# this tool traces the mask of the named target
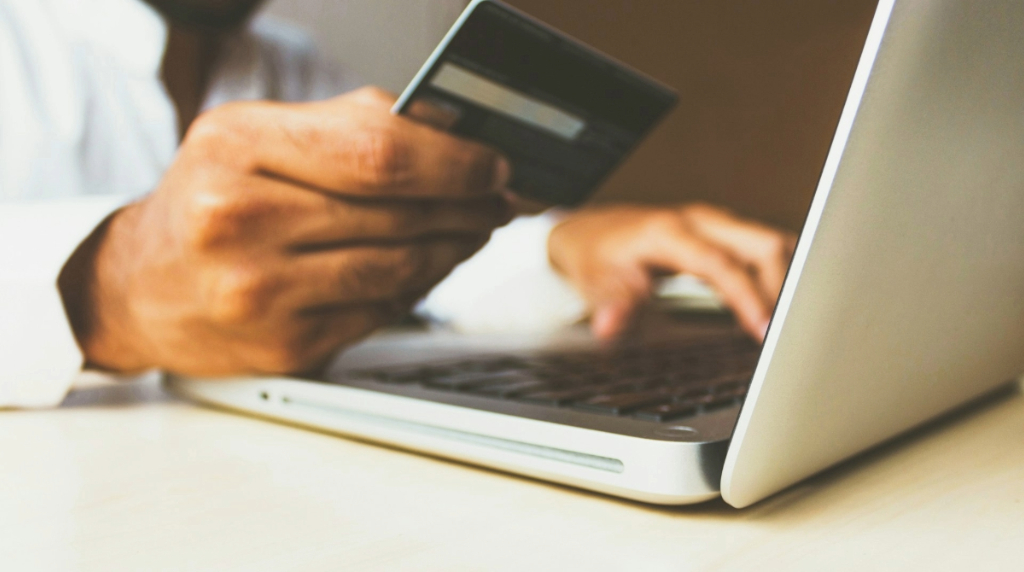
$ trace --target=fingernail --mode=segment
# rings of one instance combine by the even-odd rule
[[[767,332],[769,328],[770,322],[771,321],[765,321],[759,330],[761,334],[761,337],[762,341],[766,338]]]
[[[596,338],[601,339],[607,339],[611,337],[613,332],[613,314],[608,308],[603,308],[595,311],[591,319],[591,328]]]
[[[592,320],[595,329],[601,331],[606,330],[610,324],[610,321],[613,317],[613,313],[612,308],[604,307],[596,309],[593,313]]]
[[[509,161],[503,157],[499,157],[496,162],[494,172],[494,176],[493,189],[499,191],[506,188],[511,178],[512,170]]]
[[[606,340],[616,337],[620,332],[624,324],[624,314],[621,308],[614,306],[605,306],[596,309],[592,316],[592,328],[597,338]]]

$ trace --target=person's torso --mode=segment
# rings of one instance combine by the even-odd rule
[[[139,196],[152,190],[173,160],[179,140],[175,108],[160,79],[167,28],[160,16],[139,0],[0,0],[0,200],[33,200],[99,194]],[[317,59],[313,46],[302,34],[272,21],[257,19],[246,32],[231,38],[217,63],[203,107],[207,109],[229,101],[263,99],[299,101],[327,98],[354,86]]]

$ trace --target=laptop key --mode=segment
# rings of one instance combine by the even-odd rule
[[[683,399],[677,399],[676,402],[679,403],[702,408],[711,403],[721,400],[721,397],[711,394],[702,394],[704,395],[694,396]]]
[[[595,392],[592,389],[571,389],[528,393],[514,397],[515,399],[532,403],[556,406],[560,406],[592,396]]]
[[[720,397],[727,398],[741,398],[745,397],[748,391],[748,386],[744,385],[732,388],[728,388],[724,390],[717,388],[715,394]]]
[[[728,407],[737,403],[736,399],[731,396],[724,396],[711,394],[675,402],[681,406],[689,406],[699,408],[701,412],[709,412]]]
[[[670,396],[647,393],[618,393],[607,395],[599,395],[574,404],[574,408],[614,415],[623,415],[639,408],[668,400]]]
[[[489,384],[474,388],[470,392],[472,393],[505,398],[511,397],[525,393],[532,392],[536,393],[549,388],[550,385],[540,380],[533,379],[509,383]]]
[[[688,387],[682,387],[669,392],[673,401],[680,402],[686,402],[705,397],[711,394],[711,388],[704,386]]]
[[[516,382],[529,381],[534,381],[534,377],[517,372],[501,372],[497,373],[464,373],[433,378],[423,384],[428,388],[438,389],[465,391],[488,385],[508,384]]]
[[[699,411],[699,407],[688,403],[680,403],[668,403],[642,409],[635,412],[634,416],[639,419],[659,422],[663,422],[681,418],[695,416]]]
[[[715,398],[702,406],[702,412],[706,413],[729,407],[734,405],[737,403],[736,399],[730,396],[715,396]]]
[[[406,384],[417,383],[429,379],[433,372],[429,368],[419,367],[396,370],[380,370],[357,372],[354,375],[358,377],[367,377],[383,383],[394,384]]]
[[[470,362],[472,361],[463,362],[467,368],[475,367],[477,371],[490,372],[495,372],[516,371],[528,369],[529,365],[525,360],[512,357],[503,357],[499,358],[477,362]]]

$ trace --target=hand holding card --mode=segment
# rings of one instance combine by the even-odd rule
[[[393,113],[411,116],[498,149],[512,161],[513,175],[509,187],[524,197],[550,204],[577,205],[586,199],[675,104],[677,97],[671,89],[496,0],[474,0],[456,23],[396,103]]]

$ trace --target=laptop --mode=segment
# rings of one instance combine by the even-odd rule
[[[167,376],[168,388],[186,397],[231,410],[645,502],[670,505],[701,502],[719,496],[734,507],[745,507],[813,474],[1012,382],[1024,369],[1024,33],[1024,4],[1018,1],[882,0],[878,6],[795,255],[763,346],[744,338],[730,321],[712,313],[650,312],[626,339],[614,347],[597,347],[583,329],[571,329],[540,340],[515,335],[466,337],[444,332],[394,332],[380,335],[342,355],[325,381],[278,378],[199,379]]]

